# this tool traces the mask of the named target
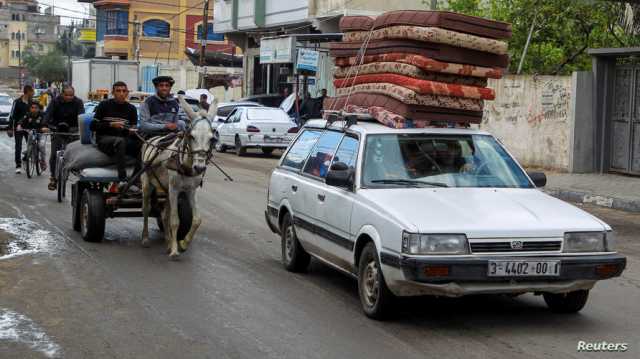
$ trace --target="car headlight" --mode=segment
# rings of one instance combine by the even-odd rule
[[[602,252],[606,251],[606,236],[605,232],[571,232],[565,233],[564,240],[564,252],[574,253],[579,252]]]
[[[403,232],[402,245],[402,252],[408,254],[416,255],[425,254],[438,255],[451,254],[455,255],[464,254],[469,254],[469,247],[467,239],[464,234],[419,234]]]

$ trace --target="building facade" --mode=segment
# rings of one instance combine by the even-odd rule
[[[393,1],[383,0],[261,0],[215,0],[214,5],[215,18],[214,23],[214,31],[225,35],[240,47],[244,54],[243,77],[243,88],[245,95],[280,92],[286,87],[291,89],[295,80],[292,63],[264,65],[260,63],[260,43],[263,38],[291,34],[318,34],[339,33],[339,21],[342,16],[351,15],[376,15],[386,11],[406,9],[426,9],[426,5],[417,0],[397,0]],[[330,96],[333,91],[332,79],[333,63],[328,54],[326,43],[305,41],[296,43],[295,47],[310,47],[319,52],[318,72],[312,80],[312,85],[305,88],[314,96],[322,89],[328,89]]]
[[[60,18],[52,14],[51,8],[47,8],[42,11],[36,0],[1,0],[0,5],[0,69],[4,77],[17,77],[22,58],[26,51],[30,51],[35,54],[45,54],[54,49],[59,36],[59,30]]]

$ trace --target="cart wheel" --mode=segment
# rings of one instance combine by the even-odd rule
[[[178,214],[180,223],[178,229],[177,236],[178,246],[179,252],[184,252],[185,250],[181,244],[191,227],[192,223],[192,212],[188,201],[185,194],[181,193],[178,198]]]
[[[84,240],[90,242],[100,242],[103,240],[105,227],[105,202],[103,194],[101,191],[93,189],[85,189],[83,192],[80,205],[80,221],[81,233]]]

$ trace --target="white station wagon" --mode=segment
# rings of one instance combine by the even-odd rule
[[[437,295],[454,297],[475,294],[542,294],[551,311],[571,313],[581,310],[586,303],[589,291],[598,280],[620,276],[626,265],[626,258],[615,252],[613,230],[601,220],[536,188],[544,186],[547,180],[543,173],[526,173],[493,136],[479,130],[434,128],[414,129],[392,129],[376,123],[362,121],[348,126],[343,122],[310,121],[299,133],[279,162],[270,179],[266,217],[269,228],[282,237],[282,261],[288,271],[305,271],[312,257],[357,278],[360,298],[365,314],[375,319],[387,315],[395,296]]]

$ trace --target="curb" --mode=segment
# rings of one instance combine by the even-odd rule
[[[544,192],[560,199],[571,202],[582,203],[586,203],[618,210],[636,213],[640,213],[640,200],[624,199],[614,197],[597,195],[592,193],[579,191],[559,189],[545,189]]]

